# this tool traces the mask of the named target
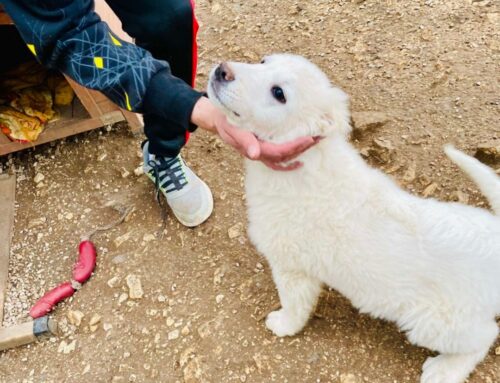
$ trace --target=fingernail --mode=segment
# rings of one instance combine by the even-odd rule
[[[255,146],[250,146],[248,149],[247,153],[248,155],[251,159],[255,159],[257,157],[258,153],[258,148]]]

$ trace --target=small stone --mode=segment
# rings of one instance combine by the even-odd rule
[[[90,364],[87,364],[82,372],[82,375],[84,375],[88,373],[89,371],[90,373]]]
[[[390,140],[382,138],[374,138],[373,141],[374,144],[378,147],[382,149],[388,150],[390,151],[394,150],[394,146],[392,144]]]
[[[220,193],[220,198],[223,202],[227,197],[227,193],[228,192],[224,191]]]
[[[120,280],[120,278],[116,276],[107,281],[107,285],[111,288],[115,288]]]
[[[234,239],[242,235],[243,225],[242,223],[238,223],[234,225],[228,230],[228,235],[230,239]]]
[[[57,351],[58,351],[58,353],[68,354],[76,350],[76,340],[73,340],[71,343],[67,344],[66,341],[63,340],[60,344]]]
[[[217,304],[220,304],[224,298],[224,295],[222,294],[218,294],[220,295],[217,295],[215,299]]]
[[[109,331],[113,328],[112,324],[108,323],[104,323],[103,326],[104,331],[108,332]]]
[[[416,163],[414,162],[412,162],[406,171],[403,176],[403,180],[408,183],[414,181],[416,177]]]
[[[162,303],[166,301],[166,297],[163,295],[159,295],[157,299],[158,301],[158,302]]]
[[[64,214],[64,218],[68,220],[72,220],[74,216],[73,215],[71,212],[66,213]]]
[[[100,163],[101,162],[107,157],[107,154],[105,153],[103,153],[99,155],[97,159]]]
[[[90,331],[93,332],[97,331],[97,330],[99,326],[97,325],[93,325],[89,326]]]
[[[154,234],[145,234],[143,237],[143,241],[146,242],[154,241],[156,238]]]
[[[67,346],[66,340],[65,342],[63,339],[59,345],[57,351],[58,353],[62,353],[63,351]]]
[[[222,9],[221,5],[218,3],[213,3],[212,7],[211,8],[211,13],[216,14],[216,15],[221,13],[221,9]]]
[[[112,263],[117,264],[121,264],[125,262],[127,258],[126,255],[121,254],[112,258]]]
[[[184,337],[185,336],[189,335],[190,331],[189,327],[187,325],[183,327],[181,331],[181,333]]]
[[[498,355],[496,356],[500,355],[500,346],[496,347],[495,351],[495,355]]]
[[[137,176],[142,176],[140,175],[144,174],[143,166],[142,165],[140,166],[135,169],[134,170],[134,174]]]
[[[67,315],[68,319],[71,324],[76,326],[79,327],[84,316],[84,313],[80,311],[76,310],[75,311],[71,310],[67,313]]]
[[[174,330],[168,333],[168,340],[174,340],[178,338],[179,338],[179,334],[180,334],[179,330]]]
[[[31,229],[35,227],[44,225],[46,223],[46,219],[45,217],[41,217],[41,218],[34,219],[29,221],[28,226],[29,229]]]
[[[436,183],[431,183],[430,185],[425,188],[422,194],[424,197],[428,197],[434,194],[435,191],[437,190],[438,186]]]
[[[356,376],[352,374],[341,374],[340,377],[340,383],[360,383],[360,382]]]
[[[144,293],[142,288],[141,281],[136,275],[131,274],[126,277],[126,282],[129,288],[129,295],[130,299],[140,299],[143,297]]]
[[[45,179],[45,176],[41,173],[37,173],[34,178],[33,181],[36,183],[34,184],[39,184],[41,182]]]
[[[114,243],[117,248],[123,243],[127,241],[130,238],[131,232],[128,232],[124,234],[116,238],[115,237]]]
[[[130,174],[130,172],[126,169],[122,167],[120,172],[122,177],[123,178],[127,178]]]
[[[120,295],[118,299],[118,303],[121,304],[128,300],[128,295],[127,293],[124,293],[120,294]]]
[[[176,321],[172,318],[171,317],[167,318],[166,323],[168,327],[169,325],[169,327],[173,325],[175,322]]]
[[[217,268],[214,273],[213,281],[214,285],[220,285],[222,282],[222,278],[223,278],[225,274],[223,270],[221,268]]]
[[[102,317],[98,314],[93,314],[89,322],[89,325],[92,326],[96,325],[97,324],[101,321]]]

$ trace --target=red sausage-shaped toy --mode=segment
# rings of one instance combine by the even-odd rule
[[[87,239],[83,239],[80,243],[79,248],[79,258],[73,269],[73,280],[70,282],[65,282],[50,291],[37,301],[30,311],[30,316],[35,319],[44,316],[54,308],[61,301],[73,295],[78,286],[89,279],[96,265],[96,251],[95,247],[91,241]]]
[[[31,309],[29,313],[31,317],[35,319],[41,317],[45,315],[52,310],[54,306],[61,301],[73,295],[75,290],[70,282],[65,282],[53,289],[48,292],[41,298],[37,302]]]
[[[73,279],[79,283],[83,283],[89,279],[95,267],[96,263],[96,250],[93,243],[88,240],[81,240],[79,247],[79,258],[78,262],[74,265],[73,272]]]

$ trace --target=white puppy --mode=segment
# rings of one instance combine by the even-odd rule
[[[247,161],[246,187],[250,238],[257,248],[269,261],[283,308],[268,315],[266,326],[278,336],[294,335],[304,327],[314,307],[323,283],[341,292],[362,312],[396,322],[412,343],[440,352],[440,356],[428,358],[423,367],[421,383],[462,383],[485,356],[499,333],[494,317],[500,313],[500,218],[485,210],[459,204],[418,198],[400,189],[390,178],[366,164],[347,140],[350,131],[347,95],[331,85],[324,73],[306,59],[290,55],[275,55],[266,58],[261,64],[223,63],[211,73],[208,96],[224,110],[231,122],[263,139],[278,143],[307,135],[326,137],[321,142],[300,156],[303,168],[289,172],[273,171],[259,162]],[[451,147],[445,147],[446,154],[474,180],[487,198],[496,214],[500,215],[500,180],[492,170],[474,159]]]

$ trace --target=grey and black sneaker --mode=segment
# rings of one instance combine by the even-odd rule
[[[166,198],[167,202],[177,219],[184,225],[188,227],[194,227],[199,225],[209,218],[213,210],[213,199],[212,194],[209,188],[185,163],[180,154],[173,158],[169,158],[156,156],[148,152],[149,142],[146,142],[143,148],[144,166],[144,173],[155,183],[157,194],[161,191]]]

